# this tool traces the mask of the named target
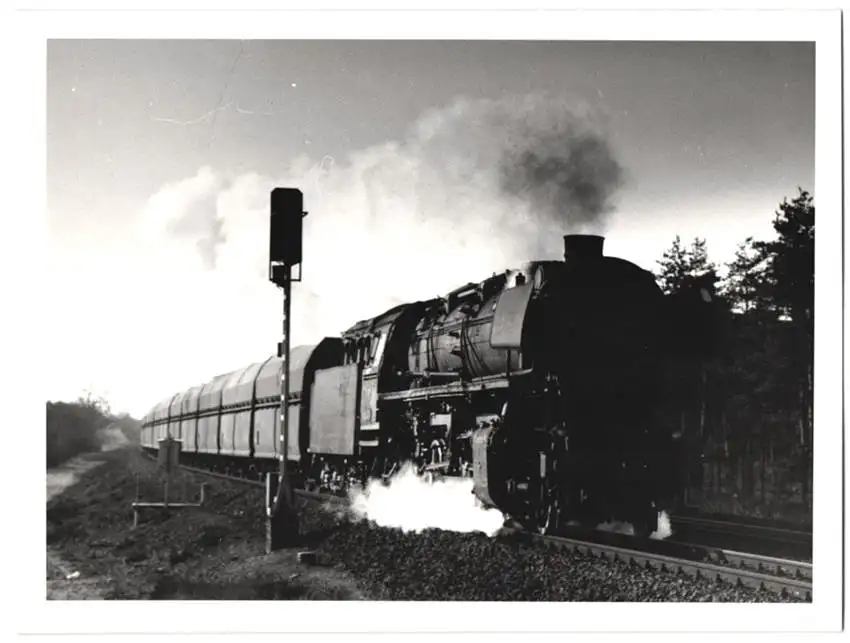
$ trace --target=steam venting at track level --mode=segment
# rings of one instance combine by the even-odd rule
[[[658,513],[657,529],[651,533],[649,537],[656,540],[664,540],[673,534],[669,515],[664,510]],[[598,525],[597,528],[600,531],[625,534],[626,535],[634,535],[634,528],[630,523],[620,522],[606,522]]]
[[[437,529],[461,533],[480,532],[492,537],[504,526],[505,516],[498,510],[484,507],[472,492],[473,483],[470,478],[445,477],[434,480],[416,473],[416,467],[411,463],[407,463],[385,483],[378,480],[372,480],[364,487],[355,487],[349,490],[349,514],[356,519],[369,521],[379,526],[419,533],[427,529]],[[660,541],[673,535],[669,515],[663,511],[658,514],[657,528],[649,537]],[[634,535],[634,527],[628,522],[608,522],[596,526],[599,531]]]
[[[430,528],[458,532],[481,532],[492,537],[503,526],[504,516],[499,510],[484,508],[472,492],[473,482],[470,478],[440,478],[433,482],[417,474],[415,465],[407,462],[386,484],[376,480],[370,481],[364,488],[356,487],[349,491],[350,511],[357,518],[371,521],[380,526],[400,529],[405,532],[420,532]]]

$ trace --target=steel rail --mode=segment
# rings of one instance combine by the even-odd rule
[[[730,550],[721,549],[711,551],[710,556],[713,560],[744,569],[749,569],[760,572],[767,571],[774,575],[803,580],[811,583],[813,578],[813,568],[812,563],[779,558]]]
[[[701,529],[707,531],[746,537],[762,538],[776,541],[792,543],[812,543],[812,533],[807,531],[761,525],[687,516],[672,516],[671,521],[674,526],[677,524]]]
[[[264,488],[265,484],[263,481],[216,472],[201,468],[180,464],[179,468],[186,471],[203,475],[235,482],[247,484]]]

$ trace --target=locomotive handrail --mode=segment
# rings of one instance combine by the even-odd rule
[[[426,371],[410,371],[409,374],[414,377],[421,377],[425,378],[434,377],[449,377],[457,379],[460,378],[460,374],[456,372]]]
[[[501,375],[480,377],[473,380],[460,380],[444,384],[415,389],[402,389],[378,394],[380,400],[405,400],[425,398],[443,395],[449,396],[454,395],[463,395],[471,392],[507,388],[511,385],[508,380]],[[532,368],[516,371],[511,374],[512,379],[532,373]]]

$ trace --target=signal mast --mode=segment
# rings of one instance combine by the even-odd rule
[[[271,191],[270,219],[269,279],[281,289],[283,297],[282,326],[282,341],[278,343],[277,355],[281,358],[280,401],[279,472],[275,474],[269,473],[266,477],[266,549],[267,553],[295,544],[299,536],[299,523],[288,473],[289,420],[288,405],[290,368],[290,316],[292,283],[301,281],[303,219],[307,214],[303,209],[303,194],[299,189],[278,187]],[[298,277],[293,279],[292,268],[298,265]]]

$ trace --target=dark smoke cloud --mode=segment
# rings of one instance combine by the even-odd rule
[[[601,113],[580,102],[542,94],[535,94],[494,99],[458,99],[447,107],[426,113],[417,123],[406,146],[411,156],[420,160],[421,169],[439,172],[439,181],[448,186],[476,186],[488,200],[500,201],[511,208],[521,204],[526,216],[516,231],[524,230],[527,237],[530,224],[544,225],[553,224],[564,232],[604,231],[615,206],[614,199],[626,176],[605,133],[606,126]],[[511,228],[516,222],[501,219],[492,223]]]
[[[623,182],[623,169],[614,157],[608,141],[596,132],[580,130],[581,122],[566,122],[561,129],[528,132],[527,138],[505,151],[499,163],[500,188],[507,194],[527,201],[541,215],[565,222],[565,231],[604,231],[607,217],[613,210],[612,198]]]

